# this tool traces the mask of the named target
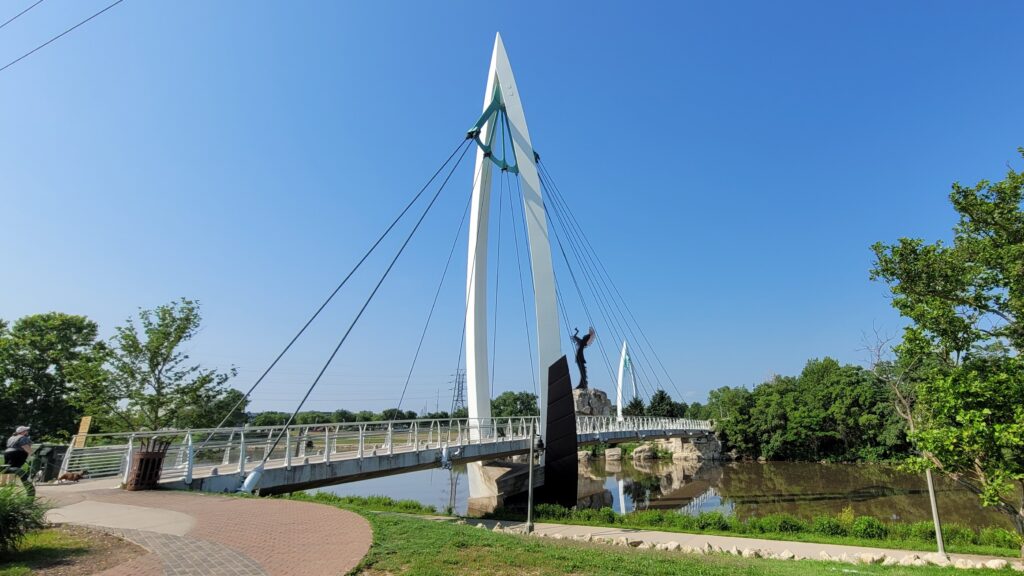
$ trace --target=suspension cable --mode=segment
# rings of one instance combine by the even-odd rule
[[[551,229],[555,237],[561,253],[565,262],[571,278],[585,313],[591,326],[594,326],[593,318],[587,305],[574,272],[566,254],[556,227],[552,227]],[[599,337],[598,344],[601,350],[601,355],[608,370],[610,378],[614,381],[615,379],[603,344],[603,340]],[[545,212],[551,220],[551,214],[545,203]]]
[[[497,222],[495,275],[494,288],[493,323],[492,331],[489,390],[490,398],[494,399],[494,384],[499,316],[499,305],[501,250],[501,234],[504,198],[507,181],[507,171],[503,169],[501,173],[501,182],[496,212]]]
[[[469,139],[465,137],[456,147],[449,156],[407,204],[358,261],[355,265],[329,295],[258,378],[243,396],[228,412],[216,428],[221,429],[239,407],[247,400],[278,363],[363,264],[417,201],[431,184],[464,146],[468,149],[467,143]],[[209,436],[202,442],[198,449],[203,449],[215,433],[211,432]]]
[[[587,251],[573,243],[569,245],[581,267],[581,274],[594,297],[602,316],[611,328],[616,331],[613,335],[617,341],[623,339],[626,333],[615,314],[611,313],[615,310],[614,302],[607,301],[604,293],[600,290],[598,282],[593,278],[597,273],[595,268],[593,274],[586,258]],[[562,226],[564,233],[571,236],[573,234],[582,235],[582,231],[577,229],[575,232],[569,229],[568,218],[563,214],[564,210],[559,208],[559,195],[549,187],[548,189],[553,200],[552,208],[558,218],[558,223]],[[659,388],[663,388],[656,372],[654,374],[657,380]],[[641,363],[640,369],[646,377],[645,367]],[[546,187],[548,183],[546,180],[542,180]],[[645,355],[642,361],[647,362]]]
[[[471,196],[466,205],[463,214],[450,250],[428,314],[409,370],[403,388],[397,407],[400,411],[423,344],[444,283],[456,248],[471,205]]]
[[[326,371],[384,282],[442,192],[469,149],[470,146],[466,146],[423,212],[374,288],[351,323],[299,403],[278,435],[271,447],[267,450],[261,463],[265,464],[284,436],[288,428],[293,422],[304,404]]]
[[[525,214],[523,210],[517,211],[515,209],[516,202],[510,188],[510,192],[508,196],[515,249],[524,322],[524,329],[530,362],[530,372],[535,395],[539,398],[539,390],[537,380],[537,373],[538,369],[535,365],[532,352],[532,344],[526,300],[525,287],[523,279],[523,268],[521,262],[521,254],[519,246],[519,229],[517,217],[523,211],[523,221],[525,225]],[[521,196],[521,191],[520,178],[517,176],[515,180]],[[518,205],[523,206],[522,201]]]
[[[554,217],[552,229],[554,232],[564,259],[570,268],[570,273],[583,303],[582,293],[561,242],[558,232],[559,225],[565,234],[569,235],[572,233],[568,230],[565,220],[558,209],[557,202],[551,202],[551,213]],[[569,242],[570,246],[581,268],[581,273],[597,303],[599,311],[604,319],[610,331],[614,330],[614,326],[608,319],[608,314],[605,308],[601,297],[595,289],[586,267],[586,263],[581,257],[573,244]],[[601,340],[599,340],[603,356],[611,377],[612,382],[616,381],[613,370],[610,365],[607,353]],[[584,301],[584,308],[593,326],[593,320]],[[616,337],[613,331],[612,336]]]
[[[653,345],[647,337],[642,325],[638,322],[600,258],[593,249],[593,247],[585,233],[579,225],[564,199],[546,164],[538,162],[538,164],[545,175],[555,193],[561,200],[584,240],[590,248],[594,260],[600,269],[603,282],[605,278],[632,322],[636,327],[647,347],[665,374],[677,395],[682,399],[682,396],[671,375],[665,366]],[[646,358],[646,350],[640,349],[639,350]],[[634,342],[637,341],[634,334]]]

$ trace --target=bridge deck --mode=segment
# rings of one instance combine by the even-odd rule
[[[463,419],[321,424],[288,427],[240,428],[213,430],[170,430],[113,435],[92,435],[86,438],[84,447],[70,449],[63,464],[62,471],[89,470],[93,477],[118,475],[127,479],[127,465],[144,440],[156,437],[173,441],[162,466],[161,484],[174,488],[221,492],[237,490],[248,473],[262,461],[264,471],[258,486],[262,494],[281,493],[443,466],[444,462],[459,463],[487,460],[527,453],[537,425],[535,417],[495,418],[478,421]],[[656,438],[705,436],[711,432],[709,422],[685,419],[631,418],[616,422],[614,417],[582,417],[577,418],[578,441],[581,445],[601,442],[610,444]]]

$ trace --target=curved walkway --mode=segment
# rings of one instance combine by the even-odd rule
[[[244,576],[337,575],[346,573],[356,566],[372,544],[372,530],[365,519],[354,513],[319,504],[285,500],[231,497],[189,492],[162,491],[128,492],[111,487],[111,481],[96,480],[74,485],[38,487],[38,493],[56,506],[47,515],[48,521],[86,525],[112,532],[147,549],[150,553],[104,572],[102,576],[160,576],[165,575]]]

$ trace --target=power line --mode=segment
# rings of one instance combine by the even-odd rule
[[[2,24],[0,24],[0,29],[4,28],[7,25],[32,9],[44,1],[45,0],[37,0],[36,2],[17,14],[6,21]]]
[[[124,1],[125,0],[117,0],[111,4],[71,27],[28,52],[0,68],[0,72],[2,72],[20,61],[53,42],[88,22]]]

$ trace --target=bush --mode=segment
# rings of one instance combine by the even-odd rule
[[[849,530],[852,526],[855,519],[855,516],[853,511],[852,506],[846,506],[840,513],[836,515],[836,519],[845,527]]]
[[[702,512],[696,517],[697,523],[697,527],[702,530],[708,530],[727,531],[730,527],[730,523],[726,517],[720,512]]]
[[[2,486],[0,490],[0,552],[6,553],[15,550],[27,533],[43,527],[43,518],[46,508],[41,502],[32,496],[26,494],[13,486]]]
[[[921,521],[909,525],[910,531],[910,538],[932,542],[936,539],[935,531],[933,522]]]
[[[793,516],[786,514],[771,514],[761,518],[759,524],[762,532],[773,533],[795,533],[807,531],[807,525],[802,521]]]
[[[1020,536],[1014,532],[999,528],[990,527],[981,529],[978,539],[978,543],[982,545],[992,546],[1015,549],[1020,547],[1022,542]]]
[[[885,538],[888,532],[886,525],[878,519],[868,516],[861,516],[855,518],[850,529],[850,534],[855,537],[871,539],[881,539]]]
[[[850,530],[837,518],[829,516],[816,516],[813,521],[811,527],[811,531],[818,534],[829,536],[847,536]]]
[[[976,533],[970,528],[956,524],[942,525],[943,537],[945,543],[954,545],[973,544],[977,537]]]

